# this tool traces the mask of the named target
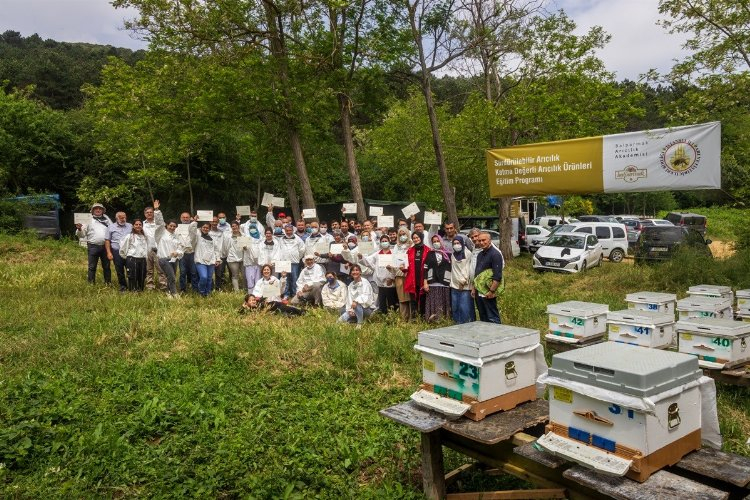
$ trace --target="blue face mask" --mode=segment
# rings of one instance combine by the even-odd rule
[[[275,228],[274,230],[274,234],[277,235],[281,235],[283,234],[283,230],[280,228]]]
[[[336,278],[332,277],[328,277],[330,278],[327,278],[327,282],[331,285],[332,285],[336,282]]]
[[[259,233],[257,229],[253,228],[251,228],[249,232],[250,235],[256,238],[259,236]]]
[[[311,227],[307,227],[305,230],[305,232],[309,234],[310,233],[312,233],[312,229]]]

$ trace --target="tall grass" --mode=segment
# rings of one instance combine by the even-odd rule
[[[94,496],[223,497],[420,498],[419,434],[378,416],[378,410],[407,399],[421,379],[419,358],[413,349],[418,331],[433,327],[422,323],[403,324],[394,316],[375,318],[361,330],[334,323],[336,315],[315,309],[303,318],[285,318],[267,314],[237,315],[241,294],[220,293],[203,300],[193,295],[171,301],[159,293],[121,294],[112,287],[85,284],[85,252],[71,242],[42,242],[24,237],[0,236],[0,371],[0,497],[90,497]],[[658,267],[607,263],[580,276],[534,273],[527,255],[509,264],[501,306],[504,323],[546,330],[546,304],[570,299],[607,303],[612,310],[624,307],[624,294],[640,290],[671,291],[684,295],[687,285],[701,282],[746,283],[748,258],[711,262],[678,261]],[[750,429],[750,410],[744,390],[720,387],[719,406],[728,449],[746,454],[744,443]],[[448,464],[455,465],[463,458],[448,452]]]

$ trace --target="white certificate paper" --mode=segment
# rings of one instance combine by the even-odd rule
[[[286,200],[282,197],[275,197],[275,195],[272,199],[273,206],[276,207],[280,208],[284,207],[284,200]]]
[[[213,211],[211,210],[197,210],[198,221],[202,221],[211,222],[213,219]]]
[[[329,252],[333,255],[341,255],[341,254],[343,250],[343,244],[337,243],[333,243],[330,245]]]
[[[252,238],[244,236],[237,238],[237,246],[240,250],[245,248],[250,249],[252,245]]]
[[[358,213],[357,212],[357,204],[355,203],[345,203],[342,205],[343,209],[343,213],[348,214]]]
[[[392,253],[390,254],[378,254],[378,267],[384,268],[388,266],[393,266],[394,259],[394,255]]]
[[[383,207],[374,206],[370,206],[369,209],[369,216],[378,216],[383,215]]]
[[[178,224],[177,228],[175,229],[175,233],[179,236],[189,236],[190,224]]]
[[[275,263],[275,272],[280,273],[282,272],[291,273],[291,261],[285,260],[277,260]]]
[[[271,204],[273,204],[273,200],[274,196],[270,193],[265,192],[262,199],[261,204],[262,205],[267,207]]]
[[[375,251],[374,243],[370,241],[366,242],[360,241],[358,245],[358,252],[364,256],[365,255],[369,255]]]
[[[262,297],[267,298],[275,298],[281,296],[281,285],[280,281],[276,280],[271,283],[266,282],[262,287],[261,293]]]
[[[442,224],[442,212],[432,212],[426,211],[424,214],[424,225],[438,225]]]
[[[249,216],[251,212],[251,207],[249,206],[236,206],[236,213],[241,216]]]
[[[91,223],[92,215],[89,213],[74,213],[74,224],[78,224],[87,225]]]
[[[388,216],[382,215],[377,217],[377,226],[380,228],[393,228],[394,226],[394,216]]]
[[[413,215],[415,215],[421,211],[415,202],[413,202],[402,209],[402,213],[403,213],[405,218],[409,218]]]
[[[303,219],[312,219],[317,218],[317,216],[316,209],[312,208],[308,209],[303,209],[302,211],[302,215]]]
[[[314,252],[317,252],[319,255],[324,256],[329,253],[329,242],[325,239],[320,237],[320,241],[316,242],[314,246]]]

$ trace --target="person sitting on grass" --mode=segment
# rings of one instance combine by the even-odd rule
[[[346,309],[337,321],[342,322],[357,322],[357,328],[361,328],[365,318],[369,317],[373,311],[373,304],[374,300],[372,287],[366,279],[362,279],[362,272],[361,267],[357,264],[352,264],[350,270],[352,281],[348,287],[348,304]]]
[[[305,310],[293,306],[287,305],[279,301],[269,300],[263,297],[259,298],[249,293],[245,295],[245,299],[239,311],[240,314],[245,314],[254,311],[259,311],[276,312],[285,316],[300,316],[305,314]]]
[[[337,279],[336,273],[330,271],[325,274],[326,279],[326,283],[321,290],[321,296],[323,307],[334,311],[342,315],[346,310],[348,289],[346,285]]]

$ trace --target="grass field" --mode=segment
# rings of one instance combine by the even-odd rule
[[[430,326],[400,323],[394,316],[376,318],[360,330],[336,324],[334,315],[316,309],[303,318],[290,319],[264,314],[239,316],[240,294],[220,293],[203,300],[193,296],[171,301],[159,293],[121,294],[102,285],[85,284],[85,252],[73,242],[42,242],[26,237],[0,236],[0,374],[0,498],[176,497],[323,498],[421,498],[418,434],[377,415],[380,409],[407,399],[420,380],[419,357],[413,350],[417,332]],[[737,288],[750,288],[750,257],[741,252],[730,259],[713,261],[687,255],[675,262],[656,267],[608,263],[579,276],[534,273],[528,256],[513,260],[506,271],[506,291],[500,302],[504,323],[545,329],[547,304],[571,299],[607,303],[612,310],[625,307],[624,294],[640,290],[671,291],[682,297],[688,286],[700,283],[730,284]],[[745,389],[720,386],[719,409],[726,450],[748,455],[745,442],[750,434],[750,399]],[[461,457],[447,452],[448,467],[461,465]],[[462,487],[472,491],[471,477]]]

